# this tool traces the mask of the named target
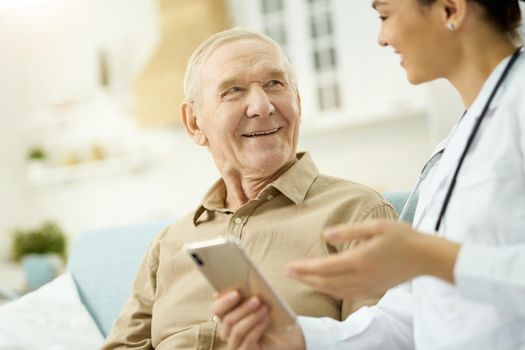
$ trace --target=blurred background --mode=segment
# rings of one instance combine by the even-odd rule
[[[297,73],[303,104],[303,119],[300,149],[310,151],[322,172],[364,183],[380,191],[409,190],[434,145],[458,119],[462,111],[460,99],[445,82],[439,81],[416,87],[409,84],[392,49],[381,49],[376,42],[380,23],[369,1],[323,0],[0,0],[0,288],[22,292],[29,288],[21,264],[12,260],[27,252],[44,248],[27,248],[28,244],[46,246],[60,256],[78,233],[99,228],[174,219],[195,208],[208,187],[219,176],[207,151],[194,145],[179,126],[179,106],[182,100],[182,80],[186,62],[193,49],[209,35],[233,26],[244,26],[265,32],[282,45]],[[23,240],[32,234],[36,244]]]

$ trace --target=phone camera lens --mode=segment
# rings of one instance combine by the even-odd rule
[[[194,253],[191,254],[192,257],[199,266],[203,266],[204,265],[204,261],[202,260],[200,256]]]

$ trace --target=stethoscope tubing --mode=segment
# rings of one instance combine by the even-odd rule
[[[434,229],[435,233],[439,231],[444,216],[445,216],[451,197],[456,185],[458,175],[470,148],[480,128],[480,126],[487,113],[494,98],[502,84],[505,80],[514,64],[517,60],[522,51],[522,47],[519,47],[514,53],[510,59],[486,103],[467,141],[467,143],[462,153],[449,186],[437,220]]]
[[[467,143],[462,153],[455,170],[451,182],[449,186],[437,220],[435,226],[435,232],[438,232],[440,228],[442,220],[448,208],[449,203],[456,184],[457,178],[467,154],[479,129],[482,122],[488,111],[493,99],[519,56],[523,50],[523,47],[519,47],[515,52],[507,64],[504,70],[486,103],[467,141]],[[398,218],[398,222],[404,221],[411,202],[416,193],[417,193],[422,182],[427,176],[430,171],[440,159],[446,149],[442,149],[431,157],[429,161],[424,166],[418,178],[414,187],[408,197]]]

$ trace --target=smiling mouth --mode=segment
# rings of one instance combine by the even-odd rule
[[[265,136],[273,134],[277,132],[282,128],[280,127],[274,129],[266,131],[261,131],[250,133],[242,134],[243,137],[252,137]]]

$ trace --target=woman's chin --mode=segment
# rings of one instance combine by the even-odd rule
[[[414,73],[407,70],[407,79],[410,83],[414,85],[418,85],[429,81],[430,80],[426,79],[420,75]]]

